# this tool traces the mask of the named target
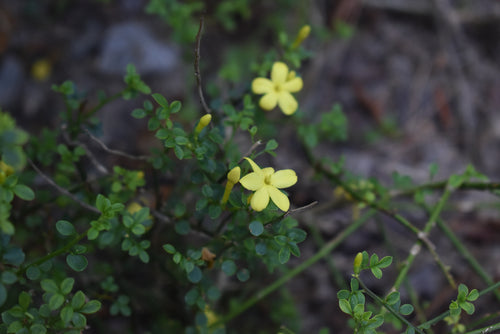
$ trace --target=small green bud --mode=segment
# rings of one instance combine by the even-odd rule
[[[309,35],[311,30],[311,27],[308,25],[304,25],[299,31],[294,42],[292,46],[293,49],[297,48]]]
[[[354,276],[358,276],[361,270],[361,268],[363,257],[363,255],[360,251],[356,256],[354,260],[353,266]]]

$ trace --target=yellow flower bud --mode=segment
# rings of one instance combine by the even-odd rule
[[[361,267],[363,258],[363,254],[360,252],[359,251],[354,260],[353,266],[354,276],[358,276],[361,270]]]
[[[195,133],[198,134],[211,122],[212,116],[211,114],[207,114],[203,116],[202,116],[199,121],[195,129]]]
[[[234,167],[231,171],[230,170],[227,176],[227,181],[225,189],[222,200],[221,199],[221,204],[225,204],[228,201],[230,193],[233,187],[240,179],[241,170],[239,166],[236,166],[238,167]]]
[[[292,46],[293,49],[297,48],[308,36],[310,34],[311,28],[309,25],[304,25],[299,31],[295,40]]]
[[[228,181],[233,182],[231,183],[236,184],[240,179],[241,169],[238,165],[237,167],[235,167],[228,173],[227,177]]]

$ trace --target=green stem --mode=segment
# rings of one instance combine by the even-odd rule
[[[331,275],[336,286],[342,289],[347,289],[348,287],[341,272],[337,268],[332,258],[329,257],[325,259],[327,263]],[[314,240],[319,247],[324,247],[325,242],[320,232],[315,224],[310,224],[312,225],[308,226]]]
[[[437,224],[438,226],[448,238],[459,252],[466,260],[469,264],[484,281],[489,285],[493,285],[494,283],[493,279],[489,275],[482,267],[480,264],[469,251],[462,243],[454,233],[445,223],[442,219],[438,219]],[[495,298],[500,301],[500,291],[494,291]]]
[[[450,314],[449,309],[441,314],[430,320],[418,326],[420,328],[425,328],[430,326],[434,324],[443,319]],[[479,292],[479,296],[482,296],[486,294],[499,288],[500,288],[500,281],[498,281],[498,282]]]
[[[59,255],[63,254],[67,252],[81,240],[85,237],[87,236],[87,231],[85,231],[77,236],[68,243],[62,247],[36,260],[25,266],[20,268],[18,271],[18,275],[24,275],[24,274],[28,268],[39,265]]]
[[[369,296],[373,299],[379,304],[381,305],[391,313],[399,320],[405,324],[409,327],[413,328],[415,331],[421,334],[424,334],[424,332],[413,325],[407,320],[397,312],[382,299],[369,289],[364,283],[359,277],[355,277],[361,286]]]
[[[409,189],[396,192],[391,195],[394,196],[405,196],[412,195],[419,191],[426,190],[436,190],[443,189],[447,186],[447,181],[441,181],[423,184]],[[500,189],[500,182],[492,182],[488,183],[482,182],[465,182],[456,188],[462,190],[489,190],[491,191]]]
[[[491,333],[495,330],[500,329],[500,323],[496,323],[496,324],[479,329],[467,332],[464,334],[478,334]]]
[[[406,277],[409,270],[416,256],[419,252],[421,246],[423,242],[427,240],[427,236],[430,231],[435,224],[449,197],[451,193],[450,189],[447,188],[434,208],[429,219],[426,224],[422,233],[419,233],[419,239],[412,248],[405,262],[403,267],[399,273],[393,286],[392,290],[398,290],[403,281]],[[450,276],[445,271],[445,273],[452,286],[456,285],[453,280],[450,281]],[[433,251],[432,245],[428,245],[428,249]],[[445,268],[444,265],[440,267]]]
[[[350,235],[356,231],[370,218],[375,214],[375,210],[371,210],[355,221],[341,232],[337,237],[331,240],[322,247],[317,253],[296,267],[287,272],[286,274],[259,291],[253,296],[237,307],[233,309],[226,315],[210,326],[210,328],[214,328],[228,322],[236,317],[279,288],[294,277],[306,270],[312,265],[324,257],[328,255]]]
[[[127,89],[125,88],[120,92],[113,95],[102,100],[94,107],[84,114],[83,113],[79,113],[78,118],[78,124],[81,125],[83,121],[87,120],[91,117],[104,106],[109,103],[117,99],[123,95],[123,94]]]

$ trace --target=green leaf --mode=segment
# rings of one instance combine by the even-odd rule
[[[270,151],[275,150],[278,146],[278,144],[276,140],[272,139],[268,141],[265,148],[265,151]]]
[[[376,268],[371,268],[371,271],[374,276],[378,279],[380,279],[382,276],[382,272],[379,268],[375,267]]]
[[[0,274],[0,281],[5,284],[10,285],[16,282],[17,280],[17,275],[13,272],[9,270],[7,270]]]
[[[342,311],[343,312],[347,314],[352,315],[352,311],[350,303],[345,299],[340,299],[339,302],[339,306]]]
[[[258,236],[262,234],[264,230],[264,228],[263,224],[259,221],[252,221],[249,225],[249,229],[251,234],[255,236]]]
[[[40,278],[41,272],[38,266],[33,265],[33,266],[28,267],[26,271],[26,277],[31,280],[37,280]]]
[[[221,268],[222,270],[226,275],[231,276],[235,274],[237,269],[236,264],[231,260],[226,260],[222,263]]]
[[[469,301],[473,301],[477,300],[477,299],[479,296],[478,290],[477,289],[473,289],[473,291],[472,289],[467,297],[468,302]]]
[[[60,291],[65,295],[69,294],[73,288],[75,280],[73,278],[69,278],[69,277],[62,281],[60,288]]]
[[[20,321],[15,321],[11,323],[7,329],[7,333],[19,333],[24,326],[23,325]]]
[[[290,250],[288,247],[285,247],[281,248],[278,255],[278,259],[281,264],[283,264],[287,263],[290,257]]]
[[[68,305],[61,310],[60,315],[61,320],[63,321],[66,326],[71,320],[74,312],[72,307]]]
[[[69,222],[65,220],[59,220],[56,224],[56,228],[59,233],[64,236],[70,236],[76,233],[76,231],[72,223]]]
[[[99,235],[99,231],[95,228],[93,227],[88,230],[87,236],[89,240],[95,240]]]
[[[212,219],[216,219],[222,212],[222,208],[218,205],[214,204],[209,206],[209,217]]]
[[[191,306],[195,304],[197,301],[199,297],[199,293],[197,289],[193,288],[186,293],[184,297],[184,302],[185,300],[186,304]]]
[[[472,303],[466,302],[462,302],[464,303],[460,303],[460,307],[468,314],[470,315],[474,313],[475,309],[474,305]]]
[[[168,102],[165,97],[158,93],[153,93],[155,94],[152,94],[153,99],[161,106],[165,108],[168,108]]]
[[[176,113],[181,110],[182,105],[180,101],[173,101],[170,105],[170,112],[172,113]]]
[[[189,222],[186,220],[182,220],[176,223],[175,222],[174,228],[176,232],[180,235],[187,235],[191,230]]]
[[[138,108],[132,111],[132,116],[137,119],[141,119],[147,116],[146,110]]]
[[[408,304],[404,304],[400,307],[399,311],[401,314],[406,316],[412,313],[414,309],[412,305]]]
[[[46,327],[40,324],[33,324],[30,328],[30,334],[45,334],[47,331]]]
[[[52,311],[57,309],[63,304],[65,299],[64,296],[58,293],[54,294],[53,294],[49,300],[48,307],[49,305],[50,310],[52,310]]]
[[[211,286],[207,291],[207,296],[209,300],[214,301],[218,300],[221,296],[221,292],[220,291],[217,287],[213,286]]]
[[[377,254],[372,254],[372,256],[370,258],[370,267],[376,267],[379,262],[379,258]]]
[[[464,297],[468,295],[469,291],[466,285],[462,284],[460,284],[458,288],[458,295],[460,296],[464,296]]]
[[[78,255],[70,254],[66,257],[66,261],[70,268],[74,270],[75,271],[80,272],[84,270],[87,266],[88,265],[88,261],[85,256],[81,255]]]
[[[393,258],[390,256],[385,256],[378,262],[377,267],[380,268],[385,268],[391,265]]]
[[[184,152],[181,146],[177,145],[174,148],[174,152],[178,159],[181,160],[184,158]]]
[[[203,276],[203,274],[200,268],[196,266],[188,273],[188,279],[190,282],[195,284],[200,282],[202,280]]]
[[[19,305],[21,306],[23,310],[27,310],[30,304],[32,299],[30,294],[24,291],[23,291],[19,294],[18,301]]]
[[[28,186],[20,184],[17,184],[13,189],[14,193],[20,198],[24,200],[30,201],[34,199],[35,197],[35,195],[32,189],[31,190]]]
[[[248,269],[244,268],[237,272],[237,277],[240,282],[246,282],[250,277],[250,273]]]
[[[397,303],[400,299],[400,293],[397,291],[392,291],[386,298],[386,303],[389,305],[393,305]]]
[[[96,300],[91,300],[83,306],[84,307],[80,309],[80,312],[86,314],[90,314],[95,313],[101,309],[101,302],[100,302]]]
[[[75,312],[73,315],[72,321],[75,326],[82,329],[86,327],[86,317],[82,314],[78,312]]]
[[[43,279],[40,283],[41,286],[44,291],[51,293],[58,293],[59,291],[59,289],[56,283],[51,279]]]
[[[75,310],[79,310],[84,306],[86,297],[84,293],[80,290],[76,292],[71,301],[71,307]]]

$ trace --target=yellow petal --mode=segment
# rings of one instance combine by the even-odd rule
[[[265,78],[257,78],[252,81],[252,89],[253,93],[258,94],[263,94],[268,93],[273,91],[274,87],[274,85],[269,79]]]
[[[272,175],[274,173],[274,169],[271,167],[267,167],[262,169],[262,172],[265,178]]]
[[[294,113],[297,109],[298,108],[298,104],[294,97],[289,93],[287,92],[281,92],[278,99],[278,104],[281,109],[285,115],[290,115]]]
[[[248,174],[239,180],[240,184],[245,188],[252,191],[255,191],[262,188],[264,185],[264,178],[262,174],[260,173],[253,172],[253,173]]]
[[[279,83],[285,83],[286,80],[288,75],[288,68],[286,64],[281,62],[275,62],[273,65],[271,73],[271,80],[274,84]]]
[[[259,104],[260,107],[265,110],[271,110],[275,108],[278,102],[278,96],[277,94],[273,92],[274,93],[269,93],[265,95],[260,99]]]
[[[259,173],[259,174],[263,172],[262,171],[260,167],[251,159],[247,157],[244,158],[248,161],[252,168],[254,172]]]
[[[291,169],[287,169],[283,170],[280,170],[273,174],[270,179],[271,183],[271,185],[277,188],[285,188],[289,187],[293,185],[297,182],[297,176],[295,172]]]
[[[259,212],[265,209],[268,205],[269,201],[269,197],[268,188],[271,188],[269,187],[263,187],[255,192],[252,197],[251,202],[251,206],[254,210]]]
[[[302,78],[298,77],[296,77],[286,82],[282,85],[282,89],[289,92],[296,92],[300,91],[303,87],[303,82]]]
[[[264,188],[266,188],[271,198],[271,199],[276,205],[281,210],[285,212],[289,210],[290,204],[288,197],[286,195],[276,188],[271,186],[268,186]]]

